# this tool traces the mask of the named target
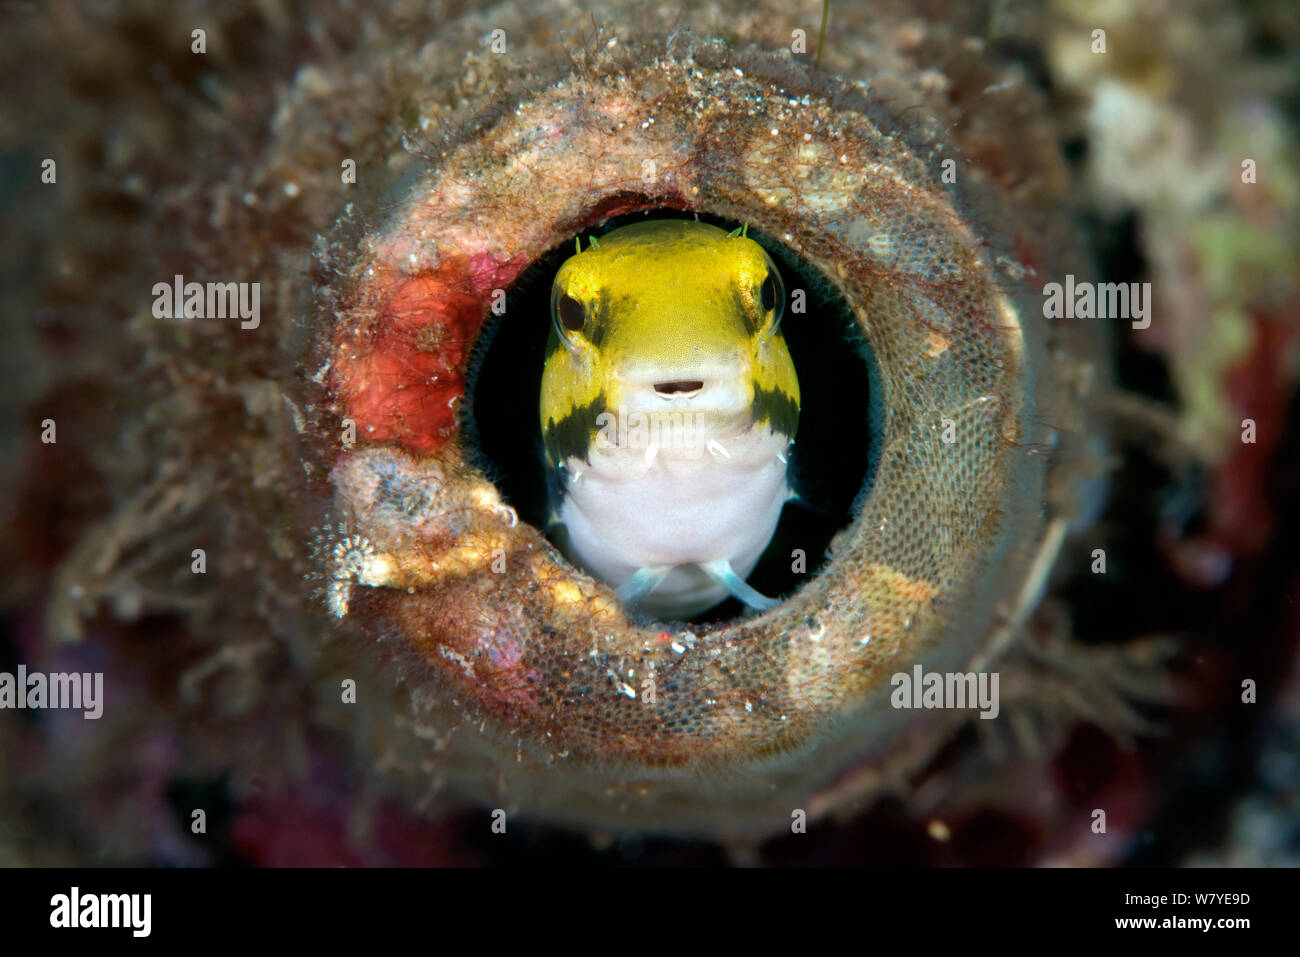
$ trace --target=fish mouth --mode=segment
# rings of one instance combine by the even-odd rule
[[[752,386],[750,377],[742,370],[725,366],[714,369],[661,370],[658,375],[629,380],[615,376],[619,384],[612,392],[617,404],[630,412],[639,412],[653,415],[681,413],[705,418],[714,427],[729,423],[746,413],[752,401]]]
[[[654,383],[653,389],[656,394],[668,398],[692,398],[700,393],[704,387],[704,381],[697,379],[679,379]]]
[[[624,362],[613,371],[613,376],[621,385],[620,391],[629,405],[647,411],[660,409],[727,410],[744,403],[750,378],[750,370],[743,357],[736,355],[719,355],[699,361],[660,363],[644,358]]]

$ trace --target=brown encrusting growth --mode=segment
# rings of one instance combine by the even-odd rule
[[[732,53],[722,44],[680,36],[629,38],[584,54],[554,82],[472,127],[408,188],[382,229],[368,235],[334,285],[341,291],[322,323],[337,420],[323,423],[327,444],[355,422],[357,445],[343,448],[334,470],[339,520],[366,552],[338,559],[333,611],[386,631],[397,655],[419,660],[430,692],[416,699],[421,721],[439,729],[465,722],[485,728],[473,746],[445,748],[438,761],[451,780],[472,791],[486,764],[499,768],[503,800],[529,811],[587,823],[741,833],[770,830],[846,768],[883,762],[910,721],[891,711],[885,686],[892,673],[919,661],[992,667],[1028,611],[1020,596],[1025,578],[1045,572],[1060,542],[1047,529],[1074,517],[1067,499],[1042,508],[1049,470],[1066,489],[1078,460],[1037,454],[1062,438],[1039,423],[1061,421],[1089,399],[1060,384],[1097,362],[1096,343],[1052,336],[1012,280],[1024,267],[993,262],[1007,238],[1034,243],[1035,225],[1014,226],[1020,205],[1008,197],[998,229],[971,220],[936,172],[944,157],[963,154],[927,141],[935,123],[921,108],[897,117],[876,97],[762,52]],[[613,212],[688,208],[748,223],[830,277],[848,301],[880,366],[886,414],[875,484],[822,572],[762,619],[708,628],[635,623],[606,588],[576,572],[475,473],[448,422],[468,367],[467,341],[519,269]],[[1044,171],[1021,171],[1021,196],[1040,202],[1050,189],[1024,190],[1024,175],[1060,178],[1049,152]],[[984,203],[1003,199],[995,183],[985,183]],[[1033,381],[1043,382],[1033,406],[1025,396]]]

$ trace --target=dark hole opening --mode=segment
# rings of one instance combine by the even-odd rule
[[[881,417],[874,361],[843,297],[819,271],[800,260],[773,239],[750,228],[748,235],[764,246],[779,268],[788,295],[781,327],[799,378],[802,408],[790,471],[799,500],[787,503],[770,544],[747,581],[765,595],[788,596],[820,569],[831,538],[851,521],[859,495],[868,487],[876,458]],[[480,336],[471,365],[466,443],[472,455],[523,520],[546,532],[548,516],[547,484],[539,419],[540,389],[550,317],[550,286],[558,269],[574,251],[572,237],[531,265],[508,291],[505,315],[492,320]],[[667,209],[655,209],[607,218],[581,233],[598,237],[614,229],[646,219],[695,219],[730,230],[742,224],[706,214]],[[730,599],[689,620],[694,623],[721,622],[741,617],[744,607]],[[790,307],[797,289],[806,294],[806,312],[794,313]],[[664,382],[664,388],[685,388],[694,383]]]

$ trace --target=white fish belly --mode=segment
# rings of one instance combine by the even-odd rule
[[[649,457],[643,449],[592,450],[590,464],[573,462],[560,518],[568,531],[571,557],[589,572],[617,588],[643,567],[674,567],[656,590],[639,601],[639,608],[659,617],[684,617],[702,611],[728,597],[697,565],[725,558],[742,580],[751,572],[771,538],[788,494],[786,462],[782,461],[789,440],[765,428],[722,440],[706,451],[661,450]]]

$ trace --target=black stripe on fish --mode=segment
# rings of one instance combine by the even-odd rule
[[[759,423],[767,422],[773,430],[793,439],[797,430],[799,415],[799,406],[792,396],[780,390],[766,390],[755,385],[752,409],[755,421]]]
[[[553,466],[563,464],[571,457],[586,462],[593,439],[598,430],[597,417],[607,410],[605,397],[602,393],[588,405],[577,407],[558,420],[550,419],[543,429],[543,440],[546,450],[548,464]]]

